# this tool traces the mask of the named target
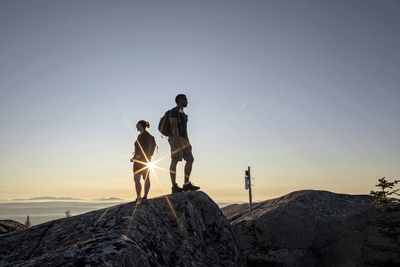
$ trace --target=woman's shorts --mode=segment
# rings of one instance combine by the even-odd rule
[[[145,173],[149,170],[146,165],[143,164],[138,162],[134,162],[133,167],[133,168],[134,173],[140,173],[147,174]]]

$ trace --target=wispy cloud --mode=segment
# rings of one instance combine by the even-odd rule
[[[43,196],[41,197],[35,197],[24,199],[12,199],[12,201],[20,201],[43,200],[84,200],[79,198],[63,197],[59,197],[47,196]]]

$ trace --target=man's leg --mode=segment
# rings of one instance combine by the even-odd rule
[[[173,186],[176,184],[176,168],[178,161],[178,160],[173,158],[171,159],[170,170],[170,174],[171,182]]]
[[[186,160],[184,171],[185,178],[184,179],[185,183],[189,182],[190,175],[192,170],[193,160],[188,160],[187,162]]]
[[[179,187],[176,183],[176,168],[177,162],[180,160],[176,159],[172,159],[171,161],[170,170],[170,174],[172,186],[172,194],[180,192],[184,191],[183,190],[183,189]]]
[[[185,155],[183,155],[186,162],[185,165],[185,171],[184,169],[185,177],[185,182],[183,186],[183,190],[186,191],[190,190],[191,191],[195,191],[201,188],[199,187],[194,185],[190,182],[189,181],[190,175],[192,170],[192,166],[194,161],[194,156],[193,158],[191,147],[185,149],[184,154]]]

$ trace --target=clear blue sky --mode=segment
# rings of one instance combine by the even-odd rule
[[[110,197],[135,198],[129,160],[137,132],[130,129],[141,119],[149,120],[153,127],[149,129],[159,144],[158,159],[169,154],[169,146],[157,131],[158,120],[166,110],[173,107],[175,94],[184,93],[188,96],[189,133],[195,158],[192,180],[216,200],[247,200],[243,177],[244,171],[250,164],[255,178],[254,199],[265,199],[302,189],[319,189],[348,193],[369,193],[379,177],[399,178],[400,170],[400,51],[400,1],[249,1],[221,0],[205,1],[0,1],[0,199],[22,198],[47,195],[86,198]],[[158,179],[152,177],[151,196],[170,193],[170,183],[167,171],[157,171]],[[179,164],[178,181],[182,182],[182,164]],[[169,157],[159,165],[168,169]]]

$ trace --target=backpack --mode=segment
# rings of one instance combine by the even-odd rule
[[[171,123],[170,125],[169,116],[170,110],[168,110],[160,120],[158,127],[159,130],[162,135],[167,136],[171,136],[172,132]]]

